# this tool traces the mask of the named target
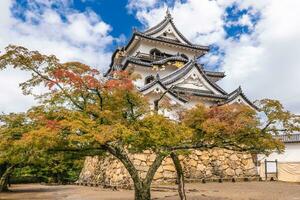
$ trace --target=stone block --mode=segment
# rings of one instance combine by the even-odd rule
[[[163,174],[158,172],[154,175],[154,180],[161,179],[163,178]]]
[[[169,179],[176,178],[176,174],[173,172],[168,171],[164,171],[163,173],[163,177],[166,179]]]
[[[205,170],[206,167],[202,164],[198,164],[196,169],[199,171],[201,171]]]
[[[190,154],[189,157],[190,159],[198,161],[196,160],[198,160],[198,156],[194,154]]]
[[[141,164],[141,160],[135,159],[134,161],[133,159],[133,164],[136,166],[140,166]]]
[[[152,162],[155,160],[156,156],[155,154],[151,154],[149,157],[149,161]]]
[[[245,164],[245,169],[248,170],[254,168],[255,168],[255,166],[253,162],[252,163],[252,159],[251,162],[249,159],[246,166]]]
[[[213,150],[211,154],[213,156],[218,157],[219,155],[218,151],[217,150]]]
[[[201,156],[202,155],[202,151],[198,150],[195,150],[195,154],[198,156]]]
[[[169,157],[167,157],[163,162],[163,164],[168,165],[174,164],[173,163],[173,162],[171,158]]]
[[[224,155],[222,155],[218,157],[218,160],[223,161],[226,159]]]
[[[213,175],[211,170],[206,170],[205,173],[206,178],[207,177],[211,177]]]
[[[175,172],[176,171],[174,165],[164,165],[162,166],[164,171],[168,171]]]
[[[235,174],[238,176],[242,175],[243,174],[243,170],[239,168],[235,170]]]
[[[198,163],[198,162],[194,160],[190,160],[189,165],[193,167],[196,167]]]
[[[232,154],[229,158],[230,160],[235,161],[239,160],[239,159],[237,155],[238,154]]]
[[[234,176],[235,175],[235,171],[233,169],[229,168],[225,171],[226,175],[230,176]]]
[[[136,154],[135,153],[134,158],[141,161],[146,161],[147,160],[147,156],[144,154]]]
[[[210,158],[208,154],[207,153],[203,153],[200,158],[202,159],[200,160],[208,160]]]

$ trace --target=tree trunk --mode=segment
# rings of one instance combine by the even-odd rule
[[[15,166],[12,166],[8,167],[1,177],[0,180],[0,192],[4,192],[8,191],[8,181],[9,177],[13,171],[14,167]]]
[[[134,184],[135,194],[135,200],[150,200],[151,198],[151,184],[154,176],[161,163],[166,156],[165,154],[158,154],[150,167],[144,180],[141,179],[137,169],[135,167],[131,161],[128,156],[128,153],[121,146],[114,144],[112,145],[106,145],[106,149],[114,156],[120,160],[129,173],[132,179]]]
[[[188,198],[186,198],[184,182],[184,175],[182,167],[179,159],[176,153],[174,152],[173,151],[170,155],[172,159],[175,166],[176,171],[177,175],[177,179],[178,189],[179,196],[181,200],[185,200]]]
[[[150,185],[146,185],[142,184],[142,187],[135,187],[135,200],[151,200],[151,190]]]

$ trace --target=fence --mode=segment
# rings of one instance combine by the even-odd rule
[[[278,160],[271,160],[273,161],[267,160],[263,160],[265,161],[261,163],[260,168],[260,176],[265,180],[276,180],[290,182],[300,182],[300,162],[278,162]]]

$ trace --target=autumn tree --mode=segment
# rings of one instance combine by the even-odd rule
[[[37,164],[37,163],[45,152],[43,147],[44,145],[48,146],[48,143],[51,142],[51,138],[46,135],[43,140],[39,140],[37,144],[30,138],[25,135],[32,130],[37,127],[34,121],[31,121],[28,117],[26,113],[12,113],[10,114],[4,114],[0,115],[0,170],[1,168],[0,177],[0,192],[8,190],[7,183],[8,185],[8,179],[14,171],[15,168],[21,168],[25,166]]]
[[[10,176],[16,166],[16,164],[20,162],[20,161],[23,162],[20,157],[15,157],[15,153],[22,151],[20,146],[17,143],[19,139],[20,139],[22,135],[20,133],[24,132],[23,131],[20,127],[24,123],[24,115],[22,114],[11,114],[9,115],[2,115],[0,118],[0,125],[1,123],[0,132],[0,187],[0,192],[8,190],[7,185],[9,176]]]
[[[267,153],[275,149],[282,150],[283,144],[271,136],[270,127],[277,120],[286,120],[282,125],[291,130],[296,127],[292,126],[292,115],[279,118],[274,117],[272,123],[263,129],[254,111],[244,106],[237,105],[208,108],[200,105],[183,115],[183,120],[178,122],[172,121],[156,112],[151,112],[147,101],[135,88],[128,72],[124,71],[115,72],[112,78],[106,80],[98,71],[86,65],[76,62],[61,63],[54,55],[47,56],[35,51],[30,51],[24,47],[14,46],[8,46],[4,54],[0,56],[0,69],[11,67],[28,72],[32,75],[30,79],[20,85],[25,95],[34,95],[39,101],[41,108],[31,114],[41,122],[33,129],[27,132],[22,138],[26,138],[32,145],[41,146],[48,151],[54,151],[93,154],[97,151],[102,152],[108,152],[121,161],[128,171],[133,181],[136,200],[150,200],[150,186],[156,172],[165,157],[180,150],[191,149],[205,150],[217,147],[235,150],[262,153]],[[129,153],[143,152],[145,150],[149,150],[155,153],[156,157],[149,169],[145,178],[140,177],[138,171],[129,158]],[[45,87],[42,94],[35,93],[35,88]],[[272,107],[269,114],[276,112]]]
[[[53,124],[51,120],[47,120],[51,118],[51,112],[46,112],[43,106],[37,106],[39,107],[34,107],[24,113],[13,113],[0,115],[0,191],[8,191],[8,178],[13,174],[15,169],[22,170],[22,168],[33,169],[37,175],[45,175],[53,180],[53,182],[64,182],[66,173],[70,172],[69,168],[81,160],[87,155],[99,155],[100,151],[90,151],[86,155],[84,151],[75,154],[56,151],[48,151],[60,145],[60,140],[56,140],[56,136],[51,133],[53,129]]]
[[[263,154],[268,155],[275,151],[279,153],[284,152],[284,145],[276,136],[283,134],[290,134],[296,131],[300,131],[300,117],[286,110],[278,100],[265,99],[257,101],[258,111],[245,105],[239,104],[225,105],[221,106],[205,107],[204,105],[200,104],[189,110],[187,110],[180,115],[181,123],[190,128],[193,132],[192,141],[185,145],[190,149],[196,149],[199,147],[207,146],[207,149],[216,147],[241,152],[256,154]],[[177,149],[174,148],[170,155],[174,163],[177,174],[178,189],[179,195],[181,199],[186,199],[184,188],[184,175],[181,164],[177,155]],[[156,112],[159,109],[167,109],[163,106],[158,106],[160,101],[164,98],[165,92],[155,101],[156,105]]]

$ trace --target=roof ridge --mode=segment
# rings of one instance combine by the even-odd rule
[[[209,84],[210,84],[217,89],[217,90],[225,95],[227,95],[227,92],[224,90],[218,85],[214,82],[209,79],[202,68],[197,64],[199,63],[196,63],[196,66],[197,68]]]
[[[202,70],[209,76],[225,76],[225,72],[214,71],[204,70],[206,69]]]
[[[244,93],[242,90],[241,86],[239,86],[239,87],[230,93],[228,95],[228,99],[221,103],[220,105],[222,105],[226,104],[230,102],[240,95],[241,95],[248,104],[254,108],[256,109],[254,110],[259,110],[259,108],[251,101],[249,99]]]
[[[148,35],[149,36],[156,33],[160,31],[170,22],[172,27],[179,36],[186,44],[194,46],[198,46],[191,42],[179,31],[174,22],[170,12],[169,13],[169,9],[167,9],[165,18],[162,21],[156,25],[141,33]],[[182,43],[181,41],[180,43]]]
[[[186,70],[186,68],[188,68],[193,62],[193,60],[189,60],[184,66],[178,69],[167,75],[163,77],[162,76],[162,81],[165,81],[173,76],[175,76],[182,71]]]
[[[172,55],[174,56],[167,57],[160,60],[154,61],[150,63],[155,64],[161,64],[171,60],[172,60],[187,61],[188,61],[188,60],[182,57],[177,55]]]
[[[174,40],[170,40],[166,38],[157,37],[157,38],[151,36],[143,33],[144,32],[137,31],[133,33],[135,34],[148,39],[156,40],[164,42],[168,42],[176,45],[182,45],[180,46],[190,47],[198,49],[202,49],[208,51],[209,49],[209,47],[208,46],[192,44],[187,44],[180,42],[178,42]]]
[[[175,87],[174,89],[175,91],[184,92],[189,92],[193,94],[194,95],[199,96],[210,97],[214,98],[223,99],[223,100],[227,98],[227,96],[225,95],[219,94],[209,93],[203,90],[194,89],[192,88],[179,88]]]
[[[154,26],[143,32],[141,33],[147,34],[151,33],[151,32],[161,26],[165,23],[166,23],[170,20],[172,19],[170,18],[165,17],[162,21]]]

